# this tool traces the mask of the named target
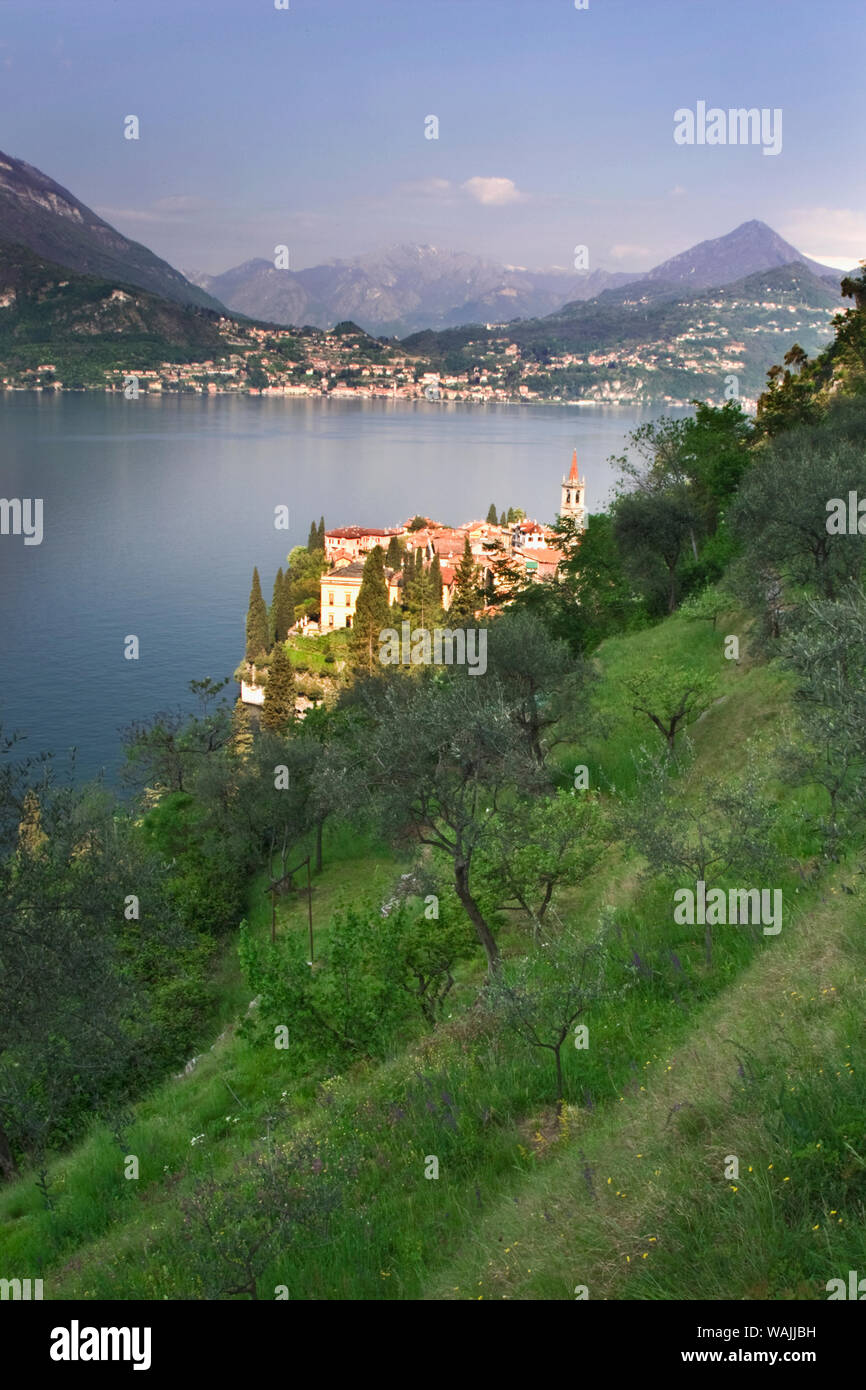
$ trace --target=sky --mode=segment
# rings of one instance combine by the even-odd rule
[[[183,270],[217,273],[285,244],[292,270],[401,243],[430,244],[532,268],[574,267],[575,247],[585,246],[588,269],[642,270],[754,217],[763,220],[808,256],[846,269],[866,255],[866,163],[861,154],[866,115],[866,4],[861,0],[591,0],[580,10],[573,0],[287,0],[171,0],[0,0],[0,148],[40,168],[116,227]],[[676,144],[674,112],[719,107],[782,110],[781,151],[766,155],[760,145]],[[139,140],[124,139],[124,120],[138,116]]]

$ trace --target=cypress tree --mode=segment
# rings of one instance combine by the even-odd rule
[[[267,608],[263,599],[258,570],[254,567],[246,624],[246,660],[252,660],[268,649],[269,637],[269,624]]]
[[[272,647],[276,641],[284,640],[285,632],[281,635],[279,631],[279,609],[282,592],[283,580],[283,572],[280,566],[275,577],[272,594],[272,599],[269,609],[269,646]]]
[[[319,522],[317,532],[317,549],[324,551],[325,549],[325,524],[324,517],[321,515]]]
[[[283,733],[293,721],[295,716],[295,679],[294,672],[283,642],[278,642],[275,647],[266,685],[261,721],[264,728],[277,733]]]
[[[473,620],[482,600],[476,577],[476,564],[472,554],[468,536],[465,537],[464,550],[456,571],[453,601],[449,613],[449,619],[456,623],[463,623]]]
[[[499,524],[503,527],[507,525],[507,519],[506,512],[503,510],[501,514]]]
[[[318,549],[318,529],[315,521],[312,520],[308,537],[307,546],[308,552],[312,553]]]
[[[361,585],[358,596],[349,644],[349,662],[354,671],[372,673],[379,668],[379,635],[383,628],[390,626],[390,613],[383,561],[383,550],[377,545],[370,550],[365,561]]]
[[[498,524],[497,513],[495,504],[491,503],[486,519],[488,524],[495,526]]]
[[[403,553],[398,536],[392,536],[389,541],[386,558],[386,565],[390,568],[396,570],[400,569],[402,565]]]
[[[278,635],[277,640],[284,641],[288,634],[289,630],[295,623],[293,590],[290,570],[287,568],[283,576],[279,599],[277,607],[278,623]]]
[[[433,589],[434,600],[441,610],[442,604],[443,584],[440,560],[437,552],[430,567],[430,577]]]
[[[408,598],[408,609],[410,621],[415,625],[427,628],[434,627],[439,608],[430,572],[420,563],[414,575]]]

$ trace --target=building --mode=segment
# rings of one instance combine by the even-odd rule
[[[364,555],[377,545],[386,550],[392,536],[405,534],[402,528],[371,528],[356,526],[352,526],[325,532],[325,553],[328,560],[333,560],[339,552],[343,552],[353,558]]]
[[[567,477],[563,477],[561,488],[561,496],[560,515],[574,520],[582,531],[586,526],[585,491],[585,479],[580,479],[577,464],[577,453],[575,448],[573,455],[570,472]]]
[[[357,599],[363,577],[364,561],[353,561],[323,576],[320,582],[320,631],[324,631],[352,627]]]

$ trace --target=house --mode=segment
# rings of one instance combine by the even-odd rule
[[[325,552],[327,560],[332,560],[338,551],[343,551],[354,559],[369,552],[377,544],[386,550],[392,536],[405,534],[402,528],[372,528],[357,526],[351,526],[325,532]]]

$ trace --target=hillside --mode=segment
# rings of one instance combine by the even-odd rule
[[[334,1074],[239,1031],[247,997],[227,954],[212,1032],[223,1030],[187,1075],[168,1081],[131,1109],[117,1141],[98,1123],[83,1143],[47,1166],[50,1212],[28,1177],[0,1192],[3,1268],[41,1271],[50,1298],[201,1298],[198,1234],[187,1203],[196,1181],[226,1182],[267,1132],[276,1145],[309,1145],[340,1192],[327,1245],[297,1246],[261,1271],[260,1288],[288,1284],[291,1299],[573,1299],[575,1284],[589,1285],[590,1298],[824,1299],[824,1281],[837,1271],[863,1267],[862,1174],[844,1159],[844,1140],[863,1101],[862,1009],[866,1005],[861,886],[847,861],[820,884],[788,888],[800,900],[779,939],[720,934],[716,969],[706,972],[697,934],[660,922],[652,892],[611,853],[559,909],[562,918],[590,936],[599,910],[615,911],[623,929],[616,990],[593,1018],[590,1051],[565,1050],[568,1105],[559,1121],[550,1102],[550,1062],[495,1031],[472,1003],[482,978],[478,963],[461,969],[448,1018],[377,1066],[364,1062]],[[694,730],[697,779],[720,763],[740,762],[787,713],[789,687],[765,666],[723,662],[716,633],[677,617],[650,632],[614,640],[599,651],[601,706],[617,708],[622,670],[649,662],[693,660],[723,679],[722,697]],[[361,839],[331,838],[315,893],[318,956],[329,939],[321,926],[346,894],[385,898],[402,865]],[[575,744],[598,773],[616,774],[646,734],[633,718],[614,743]],[[303,901],[279,906],[279,932],[304,939],[307,910]],[[250,895],[252,930],[263,941],[270,920],[258,878]],[[141,1180],[118,1182],[123,1151],[141,1156]],[[423,1181],[424,1154],[439,1156],[439,1182]],[[740,1156],[740,1183],[724,1179],[725,1154]],[[523,950],[516,923],[503,943],[510,958]],[[729,614],[728,625],[742,630],[741,615]]]
[[[222,304],[142,245],[124,236],[46,174],[21,160],[0,152],[0,240],[25,246],[38,257],[82,273],[137,286],[175,302],[224,312]]]
[[[766,372],[797,340],[808,354],[822,349],[832,337],[833,316],[841,306],[838,292],[800,263],[752,274],[720,288],[686,292],[672,282],[644,281],[604,292],[589,302],[574,302],[543,318],[509,323],[505,329],[475,325],[440,333],[419,333],[404,340],[406,349],[425,355],[446,374],[477,365],[481,370],[506,365],[520,373],[528,388],[543,398],[689,402],[693,397],[721,400],[726,373],[737,374],[740,394],[755,398],[762,388]],[[509,345],[517,346],[517,356],[506,356]]]
[[[166,360],[184,362],[208,356],[225,345],[217,327],[218,315],[208,310],[188,308],[125,282],[78,274],[42,259],[24,247],[0,241],[0,363],[6,371],[22,375],[49,361],[55,369],[51,379],[60,379],[66,387],[103,383],[105,370],[113,368],[130,371],[154,368]]]

